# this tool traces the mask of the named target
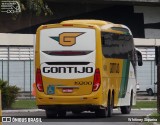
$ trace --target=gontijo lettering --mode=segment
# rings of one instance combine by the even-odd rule
[[[43,73],[93,73],[93,67],[43,67]]]

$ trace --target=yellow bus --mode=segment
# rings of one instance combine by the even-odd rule
[[[136,59],[138,59],[138,64],[142,66],[142,57],[140,52],[137,54],[134,44],[132,34],[128,27],[123,25],[99,20],[67,20],[69,21],[64,21],[58,24],[53,24],[43,25],[38,28],[36,33],[35,54],[35,72],[36,94],[36,103],[39,109],[45,109],[47,118],[60,116],[61,117],[65,116],[67,111],[71,111],[75,114],[85,111],[95,112],[96,117],[111,117],[113,110],[113,108],[120,107],[122,114],[128,114],[131,110],[131,106],[135,104],[136,96],[136,66],[137,64]]]

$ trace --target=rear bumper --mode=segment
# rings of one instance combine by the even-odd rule
[[[102,96],[101,94],[100,96],[98,91],[96,92],[95,92],[89,95],[77,96],[59,96],[47,95],[42,92],[43,93],[37,93],[36,98],[36,103],[37,105],[42,107],[43,106],[48,106],[50,107],[56,105],[74,105],[72,106],[77,105],[101,105],[103,106],[102,100]]]
[[[102,107],[97,105],[39,105],[38,108],[41,109],[50,110],[59,111],[63,110],[68,111],[94,111],[99,109],[104,107]]]

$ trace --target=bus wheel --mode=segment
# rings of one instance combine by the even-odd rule
[[[122,106],[120,107],[122,115],[123,114],[130,114],[132,105],[133,96],[133,92],[131,92],[130,103],[130,105],[128,106]]]
[[[79,114],[83,112],[79,110],[78,110],[72,111],[73,114]]]
[[[106,108],[102,109],[97,109],[95,112],[96,117],[103,118],[104,118],[108,115],[107,114]]]
[[[130,114],[131,110],[131,106],[122,106],[120,107],[121,109],[121,113],[124,114]]]
[[[49,118],[53,118],[57,117],[57,112],[50,110],[46,110],[46,117]]]
[[[113,113],[114,100],[114,97],[112,96],[111,104],[109,99],[108,98],[108,103],[107,110],[108,114],[107,112],[108,117],[111,117]]]
[[[62,118],[66,116],[66,111],[59,111],[58,113],[58,117],[62,117]]]

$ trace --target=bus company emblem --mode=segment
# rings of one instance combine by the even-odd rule
[[[76,44],[76,38],[81,35],[85,33],[83,32],[64,32],[58,35],[60,36],[57,37],[49,37],[59,42],[60,45],[65,46],[71,46],[75,44]]]

